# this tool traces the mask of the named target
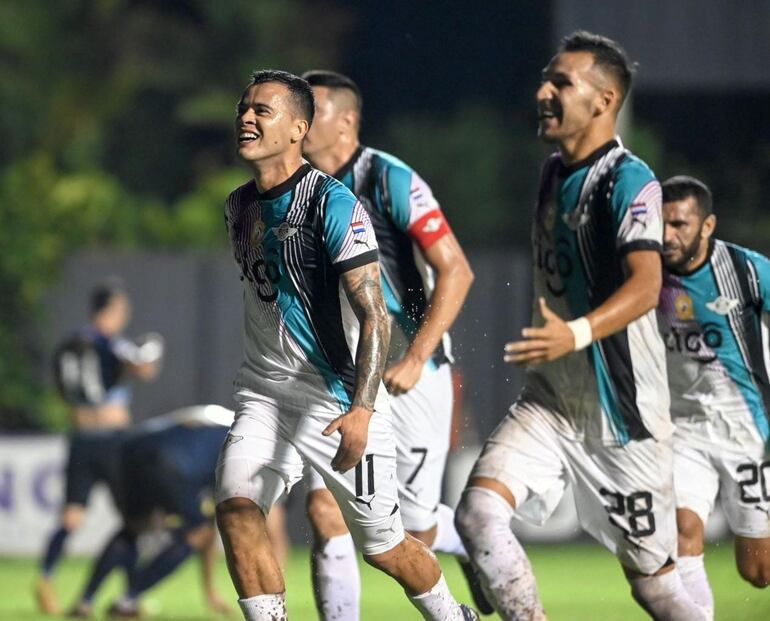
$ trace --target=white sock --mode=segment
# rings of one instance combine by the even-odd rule
[[[674,570],[658,576],[648,576],[629,580],[634,599],[657,621],[707,621],[706,612],[694,602],[685,588],[678,571]]]
[[[460,604],[456,601],[450,592],[442,573],[437,583],[427,592],[410,598],[412,602],[422,615],[424,619],[431,621],[463,621],[464,617]]]
[[[530,562],[511,528],[513,509],[500,495],[486,488],[470,487],[465,490],[456,512],[456,524],[467,550],[477,569],[486,593],[498,612],[506,619],[533,620],[545,619],[545,615]]]
[[[714,597],[707,576],[704,565],[704,554],[696,556],[680,556],[676,563],[680,575],[685,588],[696,604],[702,608],[707,615],[708,620],[713,621],[714,611]]]
[[[287,621],[287,613],[285,603],[285,593],[278,593],[276,594],[266,594],[238,600],[240,606],[247,621]]]
[[[317,608],[322,621],[358,621],[361,585],[356,550],[350,533],[334,537],[328,540],[322,550],[313,552],[313,582]]]
[[[446,553],[459,557],[463,560],[467,560],[468,556],[454,524],[454,511],[447,505],[439,504],[436,513],[437,521],[435,538],[431,548],[433,551]]]

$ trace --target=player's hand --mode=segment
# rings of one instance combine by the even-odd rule
[[[394,396],[402,395],[414,387],[420,378],[424,367],[424,363],[418,360],[413,356],[407,354],[400,360],[387,369],[383,375],[383,381],[389,393]]]
[[[530,327],[522,329],[523,340],[507,343],[505,347],[504,361],[519,364],[537,364],[554,360],[574,351],[575,343],[573,332],[562,319],[547,306],[544,298],[540,298],[539,302],[541,313],[545,321],[544,326],[540,328]]]
[[[210,609],[217,614],[232,617],[236,614],[234,610],[230,605],[229,606],[218,592],[209,592],[206,597],[207,604]]]
[[[343,473],[356,465],[361,459],[367,445],[369,422],[373,412],[354,405],[347,413],[338,417],[328,425],[323,432],[323,436],[329,436],[335,432],[340,432],[341,438],[338,450],[331,463],[333,470]]]

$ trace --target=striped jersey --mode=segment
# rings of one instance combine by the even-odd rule
[[[549,307],[565,320],[581,317],[605,302],[624,283],[624,258],[630,251],[645,250],[660,251],[662,239],[661,188],[649,166],[613,140],[582,161],[566,166],[557,152],[544,164],[533,227],[534,275],[533,325],[544,324],[536,299],[544,297]],[[657,330],[655,311],[651,310],[615,334],[593,343],[586,349],[528,369],[522,396],[540,403],[555,412],[565,435],[609,445],[622,445],[631,440],[666,437],[674,431],[669,417],[664,345]]]
[[[423,257],[423,251],[450,231],[439,205],[426,182],[408,166],[389,154],[367,147],[359,147],[352,157],[335,175],[361,202],[369,215],[378,240],[383,291],[392,322],[389,363],[402,358],[414,338],[426,312],[426,307],[434,287],[434,273]],[[438,347],[427,363],[428,368],[435,368],[450,358],[450,336],[445,333]]]
[[[259,193],[253,179],[232,192],[226,202],[225,221],[233,251],[244,284],[245,326],[244,359],[235,379],[235,387],[276,399],[284,405],[305,411],[338,414],[350,409],[355,387],[355,356],[358,340],[359,324],[342,287],[339,274],[378,260],[377,241],[367,212],[351,193],[338,181],[304,163],[289,179],[264,193]],[[382,384],[374,407],[379,411],[387,410],[387,397]]]
[[[770,309],[770,260],[755,252],[718,240],[711,242],[707,261],[692,273],[681,275],[665,271],[658,312],[659,325],[667,350],[669,383],[671,391],[671,411],[674,421],[707,421],[713,430],[712,438],[751,443],[767,441],[770,434],[770,382],[768,378],[768,361],[767,314]]]

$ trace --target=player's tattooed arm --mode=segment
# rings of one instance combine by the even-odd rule
[[[379,263],[370,263],[344,273],[341,278],[349,302],[360,323],[360,331],[356,357],[356,377],[354,398],[350,410],[330,423],[322,433],[327,436],[339,431],[341,438],[338,450],[330,465],[334,470],[344,472],[356,465],[362,458],[368,439],[368,429],[384,368],[390,336],[390,322],[383,298],[380,282]]]
[[[390,321],[385,305],[380,282],[379,263],[373,262],[342,274],[343,285],[352,308],[360,323],[360,332],[356,358],[356,384],[353,405],[369,410],[373,410],[384,368],[390,337]]]

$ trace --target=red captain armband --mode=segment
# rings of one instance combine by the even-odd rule
[[[423,251],[427,250],[431,246],[437,241],[447,234],[451,233],[451,229],[443,214],[438,208],[425,214],[412,224],[408,230],[409,235],[415,240]]]

